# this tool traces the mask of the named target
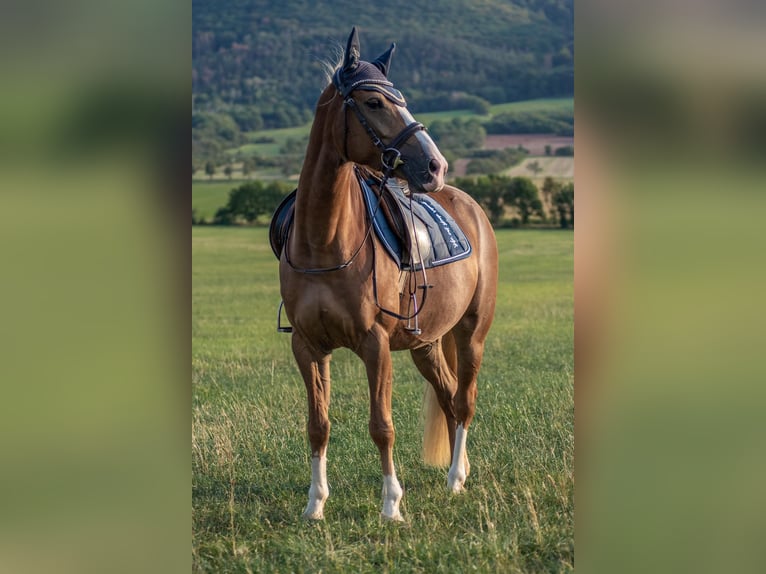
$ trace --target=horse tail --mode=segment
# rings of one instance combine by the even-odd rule
[[[426,380],[423,402],[424,424],[423,449],[423,458],[425,463],[432,466],[445,467],[451,463],[452,454],[450,448],[449,433],[445,416],[432,385]],[[457,371],[457,350],[453,335],[449,333],[442,338],[442,352],[451,371],[455,375]]]

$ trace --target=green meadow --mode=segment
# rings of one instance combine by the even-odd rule
[[[573,314],[573,235],[572,231],[497,230],[501,268],[495,320],[488,339],[478,386],[477,413],[467,438],[471,469],[464,494],[453,496],[446,491],[446,469],[426,467],[420,459],[421,438],[420,407],[424,384],[407,353],[394,353],[393,417],[397,432],[394,459],[405,494],[401,504],[405,524],[385,523],[379,517],[382,480],[377,450],[368,435],[368,389],[362,362],[347,350],[334,351],[328,475],[330,494],[323,522],[313,523],[300,519],[310,482],[310,454],[306,432],[306,392],[290,352],[290,335],[276,333],[277,306],[280,302],[277,263],[268,245],[266,228],[192,227],[192,440],[193,568],[195,572],[570,572],[574,569],[573,500],[574,485]]]
[[[224,181],[218,180],[208,181],[192,180],[192,207],[197,211],[198,217],[210,219],[214,216],[216,211],[227,204],[230,191],[245,182],[245,180],[228,180]]]

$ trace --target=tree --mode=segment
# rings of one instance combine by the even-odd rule
[[[437,120],[432,123],[429,128],[429,132],[437,144],[440,148],[450,150],[460,155],[472,149],[480,149],[484,144],[486,136],[486,132],[481,122],[475,119],[469,119],[467,120],[457,117],[450,120]]]
[[[249,223],[254,222],[259,213],[259,196],[263,187],[261,182],[255,182],[242,185],[230,191],[229,198],[226,208],[233,217],[239,216]]]
[[[213,223],[216,225],[233,225],[235,217],[227,207],[220,207],[216,212],[213,219]]]
[[[253,181],[241,185],[230,191],[227,205],[216,214],[216,222],[222,224],[232,224],[239,220],[243,220],[249,224],[254,223],[260,215],[271,215],[288,190],[288,186],[277,181],[266,185],[259,181]]]
[[[546,211],[550,209],[551,211],[554,207],[554,198],[561,189],[562,186],[561,182],[555,180],[549,176],[544,179],[541,189]]]
[[[224,173],[228,178],[230,181],[232,178],[233,169],[231,165],[231,164],[227,164],[224,168]]]
[[[211,181],[213,179],[212,178],[216,171],[216,168],[212,161],[207,161],[205,165],[205,172],[208,176]]]
[[[255,162],[254,158],[248,158],[243,161],[242,166],[242,172],[243,176],[249,179],[249,175],[255,170]]]
[[[560,227],[564,229],[570,226],[574,227],[574,183],[569,183],[560,190],[554,197],[554,201],[558,211]]]
[[[533,172],[535,176],[541,172],[543,168],[541,166],[538,160],[534,160],[536,161],[531,162],[527,165],[527,169]]]
[[[475,179],[469,178],[459,178],[455,181],[455,185],[462,189],[477,201],[485,210],[492,225],[497,225],[501,222],[505,212],[504,194],[506,193],[511,180],[506,176],[492,174]]]
[[[514,207],[518,210],[521,217],[521,222],[525,225],[529,223],[529,219],[532,214],[536,213],[544,218],[544,214],[537,188],[529,178],[523,177],[515,177],[511,179],[510,184],[506,189],[503,198],[507,205]]]
[[[551,156],[552,150],[552,149],[550,144],[546,144],[545,147],[545,155],[547,156]]]

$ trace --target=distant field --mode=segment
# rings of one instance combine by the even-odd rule
[[[523,176],[535,179],[549,176],[559,179],[569,179],[574,178],[574,157],[537,157],[525,159],[521,164],[503,172],[504,175],[515,176]],[[540,173],[535,175],[533,171],[529,169],[528,164],[537,161],[542,169]]]
[[[206,178],[193,178],[192,183],[192,208],[196,209],[198,217],[210,219],[220,207],[225,206],[228,201],[229,192],[242,184],[256,179],[263,180],[290,180],[276,170],[256,172],[251,179],[242,178],[241,173],[235,169],[231,180],[225,177],[217,177],[210,181]]]
[[[230,190],[240,185],[243,181],[232,180],[233,181],[219,181],[208,182],[204,181],[192,181],[192,208],[196,209],[198,217],[210,219],[218,209],[227,203]]]
[[[192,178],[192,182],[211,182],[246,181],[249,179],[270,180],[277,179],[284,179],[284,176],[280,168],[276,167],[266,168],[260,169],[249,174],[249,177],[245,177],[241,171],[242,163],[233,162],[231,165],[233,169],[231,180],[223,171],[223,166],[218,166],[217,171],[211,179],[203,170],[199,170]]]
[[[549,111],[574,111],[574,98],[549,98],[545,99],[530,100],[493,105],[491,108],[491,114],[496,115],[500,113],[511,112],[526,112]]]
[[[347,349],[333,353],[332,371],[331,432],[327,468],[330,492],[323,523],[307,523],[300,518],[310,482],[310,454],[306,435],[306,392],[290,351],[290,336],[276,333],[276,310],[280,300],[277,263],[268,245],[266,228],[192,228],[192,556],[194,572],[351,572],[360,574],[386,572],[572,572],[574,563],[573,232],[498,230],[500,273],[496,313],[478,383],[477,412],[467,441],[472,470],[463,495],[451,497],[446,488],[446,469],[429,468],[421,462],[420,404],[424,382],[407,353],[394,353],[393,415],[397,433],[394,457],[405,494],[401,506],[405,524],[382,524],[379,517],[382,480],[377,452],[368,434],[368,390],[363,363]]]
[[[570,146],[574,146],[574,138],[570,136],[558,136],[546,134],[520,134],[516,135],[487,135],[484,147],[486,149],[503,149],[520,145],[529,150],[530,155],[534,156],[539,155],[545,155],[545,146],[550,145],[552,151],[559,147]]]
[[[441,112],[425,113],[417,113],[417,119],[427,126],[437,120],[448,120],[456,117],[467,118],[475,118],[481,121],[486,121],[491,117],[501,113],[512,112],[555,111],[569,111],[573,110],[574,104],[573,98],[554,98],[550,99],[543,99],[504,103],[490,106],[490,116],[482,116],[470,110],[453,110]]]
[[[229,150],[229,153],[233,154],[239,152],[245,155],[250,155],[255,154],[262,157],[274,157],[280,155],[280,149],[288,139],[299,139],[308,136],[311,126],[310,122],[302,126],[270,130],[264,130],[245,134],[250,140],[259,139],[273,139],[274,141],[270,143],[249,143],[235,149]]]

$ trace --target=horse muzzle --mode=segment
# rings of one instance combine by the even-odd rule
[[[420,161],[414,161],[404,165],[403,170],[413,192],[427,193],[434,193],[439,191],[444,187],[448,164],[445,158],[439,153],[437,157],[427,157]]]
[[[408,182],[412,191],[418,193],[432,193],[440,191],[445,186],[445,179],[448,167],[448,163],[441,153],[429,137],[422,132],[404,146],[401,157],[402,161],[398,168],[399,172]],[[421,139],[421,134],[425,136],[429,145],[417,145]]]
[[[448,164],[445,158],[440,154],[439,158],[433,158],[428,161],[428,171],[430,178],[422,187],[425,192],[432,193],[440,191],[445,186],[445,178],[448,168]]]

